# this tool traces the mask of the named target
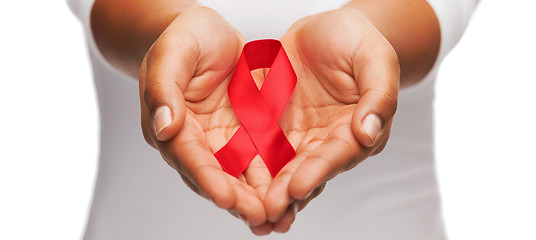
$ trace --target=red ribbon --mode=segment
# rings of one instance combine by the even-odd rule
[[[297,154],[279,126],[278,121],[294,90],[297,80],[296,75],[288,58],[279,40],[259,40],[250,42],[245,45],[232,77],[228,86],[228,93],[229,99],[237,116],[241,123],[240,127],[225,146],[214,154],[224,170],[231,175],[237,177],[247,168],[254,157],[259,153],[273,177]],[[260,90],[256,86],[250,71],[260,68],[270,68],[268,73]]]

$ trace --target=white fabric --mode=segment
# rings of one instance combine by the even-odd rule
[[[86,28],[100,110],[100,121],[101,135],[99,168],[92,205],[84,240],[149,239],[252,239],[252,235],[243,223],[199,197],[184,185],[178,175],[161,158],[157,151],[149,147],[143,139],[139,121],[139,100],[137,82],[111,67],[104,59],[96,47],[89,26],[89,14],[93,0],[68,0],[69,4]],[[308,207],[299,214],[289,233],[283,235],[273,234],[264,239],[361,239],[436,240],[445,238],[434,165],[433,107],[436,66],[420,84],[400,91],[399,105],[389,144],[381,154],[367,160],[352,170],[339,176],[328,183],[324,193],[310,203]],[[260,38],[279,38],[295,20],[313,13],[338,7],[344,4],[344,0],[226,0],[205,0],[201,2],[217,10],[249,40]],[[439,62],[457,42],[463,32],[476,1],[446,0],[430,0],[438,16],[442,29],[442,44]],[[274,7],[281,4],[286,5],[282,11],[275,11]],[[255,14],[247,14],[252,9],[256,9]]]

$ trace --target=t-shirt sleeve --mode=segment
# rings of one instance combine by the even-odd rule
[[[441,30],[441,45],[436,65],[440,63],[445,57],[456,45],[461,38],[468,24],[472,14],[479,2],[479,0],[427,0],[435,12],[439,22]]]
[[[89,27],[90,14],[92,6],[94,2],[94,0],[66,0],[67,3],[71,10],[74,14],[81,22],[86,29],[90,28]]]
[[[84,29],[86,36],[90,57],[95,60],[102,62],[104,66],[108,68],[112,71],[127,78],[132,78],[114,67],[106,60],[98,48],[94,39],[93,34],[90,23],[91,10],[95,0],[66,0],[68,5],[73,13],[78,18],[82,25]]]

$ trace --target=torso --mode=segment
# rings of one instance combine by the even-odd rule
[[[99,102],[101,122],[100,160],[94,197],[85,238],[87,240],[134,239],[251,239],[252,235],[242,222],[198,196],[185,186],[176,172],[166,165],[156,150],[148,146],[143,139],[139,121],[139,104],[137,82],[111,68],[104,60],[90,38],[90,50]],[[310,203],[308,207],[299,214],[290,232],[283,235],[273,234],[264,239],[372,239],[427,240],[444,239],[444,234],[434,164],[433,141],[433,91],[435,74],[433,73],[419,84],[401,92],[393,130],[388,145],[381,154],[365,161],[354,169],[337,177],[328,183],[324,193]],[[342,6],[345,1],[277,0],[232,0],[224,2],[213,0],[200,1],[217,10],[249,40],[280,37],[293,22],[304,16]]]

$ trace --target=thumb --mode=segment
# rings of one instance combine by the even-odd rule
[[[176,135],[183,126],[185,118],[185,105],[184,96],[176,84],[157,84],[148,86],[144,92],[144,101],[152,123],[150,123],[154,136],[160,141],[167,141]]]
[[[392,47],[387,42],[385,47],[376,47],[367,49],[360,52],[359,61],[354,57],[354,76],[358,76],[356,79],[360,94],[360,98],[358,102],[352,118],[352,130],[359,143],[366,147],[372,147],[379,143],[387,128],[388,128],[397,108],[397,102],[399,87],[399,79],[400,73],[398,59]]]
[[[184,123],[186,111],[185,100],[183,92],[191,78],[195,67],[194,62],[188,56],[196,56],[189,52],[191,48],[175,48],[175,52],[167,50],[171,47],[165,45],[166,41],[156,41],[148,53],[140,72],[140,99],[142,107],[142,127],[146,138],[153,139],[155,138],[160,141],[166,141],[174,137],[180,130]]]

